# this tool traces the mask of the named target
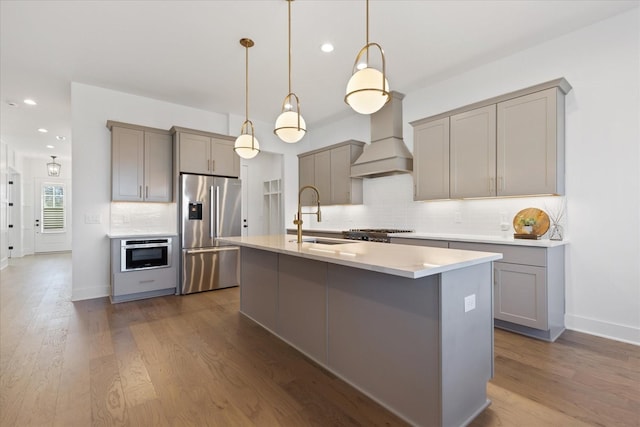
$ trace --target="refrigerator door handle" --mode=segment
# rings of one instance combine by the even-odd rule
[[[211,186],[210,186],[209,190],[210,202],[209,223],[210,221],[209,228],[209,237],[212,238],[214,237],[214,221],[213,216],[214,214],[213,209],[214,197],[213,192],[214,192],[213,188],[215,187]]]
[[[216,200],[216,208],[215,227],[215,237],[218,237],[220,234],[220,187],[216,186],[215,192]]]
[[[228,251],[232,251],[237,250],[240,248],[233,246],[229,246],[227,247],[221,247],[206,249],[204,249],[186,250],[185,253],[191,255],[191,254],[208,253],[215,252]]]

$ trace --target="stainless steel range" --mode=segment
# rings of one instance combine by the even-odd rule
[[[390,243],[390,234],[399,233],[410,233],[414,232],[413,230],[397,229],[349,229],[351,230],[341,232],[344,239],[355,240],[361,240],[375,242]]]

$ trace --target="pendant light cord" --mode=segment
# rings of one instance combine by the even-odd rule
[[[369,0],[366,0],[366,43],[365,47],[369,45]],[[369,67],[369,50],[367,47],[367,58],[366,56],[367,63],[367,67]]]
[[[288,0],[288,66],[289,64],[288,71],[288,81],[289,93],[293,92],[292,91],[291,86],[292,88],[291,79],[292,61],[291,56],[292,58],[291,51],[291,4],[292,0]]]
[[[248,92],[249,88],[248,77],[248,50],[249,46],[247,44],[245,47],[245,121],[248,121],[248,108],[249,110],[248,101]]]

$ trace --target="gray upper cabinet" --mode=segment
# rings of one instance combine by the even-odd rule
[[[450,121],[449,116],[421,124],[414,128],[414,150],[413,154],[414,170],[414,200],[446,199],[450,197],[449,190],[450,183],[449,162],[449,141]]]
[[[234,142],[234,138],[232,137],[185,128],[173,127],[170,131],[175,134],[176,143],[178,148],[179,164],[178,166],[181,173],[188,173],[223,176],[239,178],[240,170],[240,160],[233,150]]]
[[[334,204],[362,204],[362,179],[350,178],[350,172],[352,163],[359,157],[363,150],[363,145],[355,144],[350,144],[338,147],[330,149],[331,177],[331,199]]]
[[[450,116],[450,198],[476,197],[487,197],[496,196],[496,106],[495,104]]]
[[[314,154],[314,184],[319,191],[321,204],[330,204],[331,200],[331,187],[332,177],[331,158],[330,151],[325,151]],[[315,192],[310,192],[315,198]],[[314,204],[318,201],[314,199]]]
[[[173,151],[171,135],[167,132],[163,133],[149,132],[145,132],[144,157],[144,171],[145,191],[144,200],[152,202],[168,202],[172,201],[172,173]]]
[[[504,196],[539,194],[564,194],[564,95],[557,87],[498,103],[497,109],[497,195]]]
[[[299,189],[305,186],[315,184],[315,158],[313,154],[302,156],[299,157]],[[305,191],[301,196],[301,204],[307,206],[316,204],[316,196],[314,192],[310,191]]]
[[[172,202],[172,171],[173,151],[171,135],[167,131],[122,123],[109,121],[106,126],[111,130],[112,150],[112,201],[163,202]]]
[[[502,197],[550,194],[559,195],[564,193],[564,145],[565,95],[572,89],[564,77],[528,88],[486,100],[427,118],[411,122],[414,129],[414,200],[428,200],[450,198]]]
[[[299,154],[299,184],[300,188],[306,185],[313,185],[319,189],[321,205],[350,204],[362,204],[362,178],[351,178],[350,173],[351,165],[362,153],[364,145],[361,141],[350,140],[335,145],[305,153]],[[317,201],[315,193],[311,191],[305,191],[302,196],[301,203],[305,206],[315,205]]]

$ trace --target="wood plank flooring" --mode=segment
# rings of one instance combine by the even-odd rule
[[[70,303],[71,254],[51,254],[10,260],[10,266],[0,272],[0,426],[404,426],[402,420],[303,356],[238,313],[239,288],[178,297],[170,296],[112,305],[107,298]],[[487,385],[492,404],[470,426],[640,426],[640,347],[567,330],[553,345],[496,329],[495,338],[495,378]]]

